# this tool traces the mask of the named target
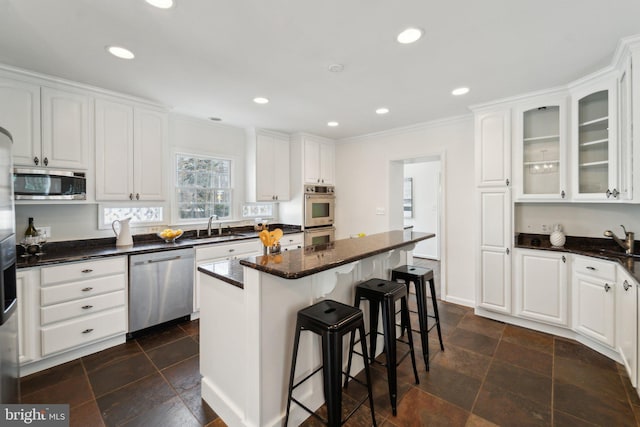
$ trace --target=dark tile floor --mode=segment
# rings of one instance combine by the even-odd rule
[[[376,417],[380,426],[536,426],[640,426],[640,399],[631,385],[622,366],[576,342],[475,316],[470,308],[439,302],[445,350],[441,353],[434,328],[429,338],[431,369],[427,374],[421,357],[417,358],[420,384],[415,385],[409,357],[399,366],[399,385],[398,416],[392,416],[387,391],[386,373],[383,367],[374,364],[372,371]],[[200,398],[200,378],[198,370],[198,320],[167,327],[121,345],[21,379],[24,403],[70,403],[72,426],[226,426]],[[371,424],[368,408],[362,406],[348,422],[347,426],[366,426]],[[362,387],[350,386],[343,396],[346,411],[363,395]],[[414,264],[435,268],[435,278],[439,280],[439,263],[415,259]],[[315,418],[309,418],[305,425],[317,425]],[[419,337],[415,334],[416,346],[420,348]]]

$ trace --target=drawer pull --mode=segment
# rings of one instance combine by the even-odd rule
[[[93,306],[91,305],[86,305],[81,307],[83,308],[81,309],[85,309],[85,310],[93,308]]]
[[[91,291],[93,288],[91,287],[85,287],[87,288],[83,288],[82,291],[85,292]]]
[[[86,330],[82,331],[83,334],[87,334],[92,332],[95,329],[91,328],[87,328],[89,329],[84,329]]]
[[[589,266],[585,267],[589,270],[594,271],[598,270],[596,268],[591,266]]]
[[[94,271],[91,269],[85,269],[81,271],[83,272],[81,273],[90,273]]]
[[[233,252],[236,250],[234,249],[229,249],[229,252]]]

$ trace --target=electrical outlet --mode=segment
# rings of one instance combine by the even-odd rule
[[[551,231],[551,227],[549,225],[543,224],[542,227],[542,232],[545,233],[550,233]]]
[[[385,209],[380,207],[376,208],[376,215],[385,215]]]

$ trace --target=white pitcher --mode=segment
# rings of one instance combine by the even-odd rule
[[[116,236],[116,246],[133,246],[133,241],[130,229],[129,223],[132,218],[126,218],[119,220],[114,220],[112,223],[112,228]],[[116,231],[116,222],[119,226],[119,231]]]

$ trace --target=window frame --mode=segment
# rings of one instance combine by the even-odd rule
[[[179,201],[177,195],[178,183],[177,181],[178,177],[177,162],[178,156],[185,156],[203,159],[228,161],[230,163],[229,168],[229,216],[224,217],[220,217],[220,220],[227,221],[233,220],[235,216],[235,187],[235,166],[237,159],[233,156],[214,154],[216,153],[196,153],[184,150],[177,150],[172,153],[171,160],[172,177],[171,188],[171,212],[172,224],[198,224],[207,222],[208,218],[180,218]]]

